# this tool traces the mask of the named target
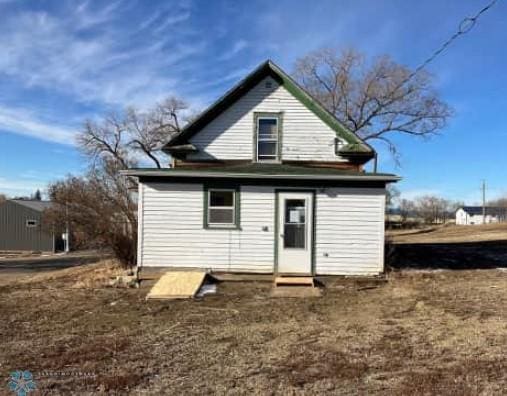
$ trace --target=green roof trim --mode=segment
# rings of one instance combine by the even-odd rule
[[[366,150],[373,153],[373,149],[365,143],[355,134],[347,128],[330,112],[281,69],[276,65],[270,61],[267,62],[270,66],[277,74],[280,79],[283,86],[308,109],[311,111],[333,130],[336,132],[337,136],[342,138],[347,141],[347,143],[356,145],[356,147],[362,146],[362,150]]]
[[[353,154],[354,153],[363,154],[371,153],[371,149],[370,149],[363,144],[361,143],[352,143],[344,146],[339,149],[339,153],[342,154],[349,154],[349,153]]]
[[[401,178],[393,174],[381,173],[376,173],[320,167],[309,167],[281,164],[265,164],[253,163],[249,164],[226,166],[186,168],[181,167],[157,169],[155,168],[137,168],[125,170],[121,172],[123,175],[141,177],[145,176],[164,177],[198,177],[221,178],[251,178],[274,179],[307,179],[330,180],[360,180],[397,181]]]
[[[271,76],[282,85],[309,110],[312,112],[335,132],[337,136],[346,141],[348,149],[342,152],[352,155],[353,153],[374,156],[374,149],[362,140],[355,134],[343,125],[338,119],[279,67],[269,60],[262,64],[219,99],[199,115],[194,121],[189,124],[178,134],[173,137],[161,150],[169,152],[173,146],[188,144],[188,140],[245,94],[263,79],[267,76]]]

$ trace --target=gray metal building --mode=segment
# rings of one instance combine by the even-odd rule
[[[52,203],[47,201],[25,200],[8,200],[0,204],[0,251],[39,251],[54,252],[61,249],[62,242],[61,235],[55,235],[54,231],[44,226],[42,219],[42,215],[44,210],[51,207]]]

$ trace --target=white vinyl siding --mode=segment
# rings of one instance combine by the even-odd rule
[[[385,194],[384,189],[334,188],[329,188],[324,190],[319,190],[317,194],[316,233],[316,272],[323,275],[328,274],[353,275],[374,275],[383,272]]]
[[[242,185],[240,189],[240,229],[203,229],[203,188],[202,184],[140,183],[139,265],[167,267],[200,268],[218,271],[272,273],[274,269],[274,245],[275,187]],[[315,266],[317,275],[374,275],[383,272],[384,226],[384,189],[334,188],[318,189],[316,193],[315,238]]]
[[[203,184],[170,184],[142,183],[143,206],[143,226],[142,237],[143,245],[141,261],[142,266],[165,266],[212,269],[216,271],[247,272],[272,272],[274,251],[273,242],[274,202],[273,187],[242,186],[240,192],[241,206],[240,204],[241,229],[203,229]],[[268,231],[262,231],[264,226],[268,226]]]
[[[324,161],[346,161],[335,154],[335,143],[336,133],[282,86],[270,77],[268,76],[189,140],[200,152],[187,156],[189,160],[209,159],[232,160],[254,160],[254,113],[259,112],[283,113],[283,123],[281,135],[282,151],[282,160]],[[267,81],[271,81],[271,88],[266,85]]]

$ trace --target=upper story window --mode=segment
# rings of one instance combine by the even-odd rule
[[[281,160],[280,155],[281,150],[280,143],[281,119],[280,114],[276,113],[258,113],[255,118],[256,122],[255,145],[256,143],[255,151],[256,155],[255,162],[277,162]]]

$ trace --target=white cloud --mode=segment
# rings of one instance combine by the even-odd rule
[[[123,17],[124,3],[117,1],[99,9],[86,2],[58,16],[44,12],[24,11],[4,20],[0,27],[0,74],[27,87],[38,87],[67,94],[79,101],[123,106],[129,104],[145,105],[174,92],[178,80],[169,76],[171,66],[204,50],[206,44],[201,40],[179,37],[184,34],[184,28],[161,36],[157,34],[191,17],[189,10],[181,10],[173,15],[162,15],[159,19],[163,18],[160,24],[151,23],[145,26],[147,30],[142,32],[126,28],[124,23],[115,23]]]
[[[218,78],[210,79],[203,83],[200,81],[198,81],[194,84],[201,90],[204,88],[214,87],[222,84],[231,82],[236,83],[243,79],[252,71],[255,66],[251,65],[253,66],[241,68],[232,71]]]
[[[32,194],[38,189],[44,191],[47,187],[47,182],[43,181],[30,180],[15,178],[17,179],[7,179],[0,176],[0,193],[4,194],[10,197],[17,196],[24,196]]]
[[[224,61],[229,60],[235,57],[238,53],[247,48],[249,44],[246,40],[241,39],[241,40],[236,41],[231,48],[218,58],[219,60]]]
[[[105,7],[101,9],[91,10],[90,5],[90,1],[88,0],[81,4],[75,9],[75,13],[77,17],[78,25],[77,23],[76,28],[80,29],[84,29],[107,22],[113,19],[118,14],[117,10],[123,2],[122,0],[110,3]]]
[[[74,135],[75,129],[41,120],[28,110],[12,108],[7,108],[0,105],[0,130],[3,130],[28,136],[30,136],[45,140],[67,145],[74,145]]]
[[[180,13],[172,14],[165,17],[161,22],[155,29],[155,32],[159,33],[163,31],[169,27],[185,21],[190,18],[191,13],[187,10]]]

